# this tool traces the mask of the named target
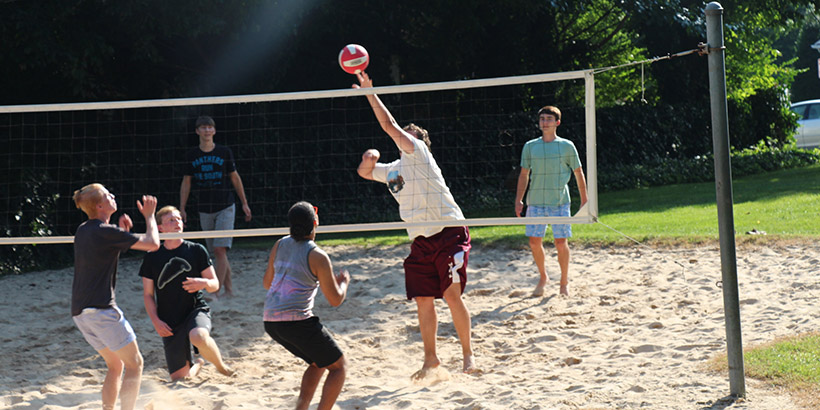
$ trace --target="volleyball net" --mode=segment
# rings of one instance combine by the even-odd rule
[[[292,204],[303,199],[318,206],[321,224],[316,233],[377,231],[403,229],[412,226],[480,226],[537,223],[595,223],[598,212],[594,75],[591,69],[572,72],[369,88],[198,98],[59,104],[0,106],[0,135],[4,148],[0,154],[0,209],[3,233],[0,244],[71,243],[77,226],[87,218],[72,202],[72,192],[90,183],[100,182],[116,195],[120,213],[128,213],[135,223],[134,232],[144,232],[144,223],[134,203],[145,194],[157,196],[159,204],[179,206],[179,187],[185,172],[185,152],[200,142],[194,131],[196,118],[206,114],[216,121],[215,143],[231,147],[254,217],[245,223],[239,207],[235,231],[199,231],[196,190],[189,201],[185,238],[268,236],[288,234],[287,212]],[[363,152],[372,147],[382,152],[382,163],[398,159],[399,152],[392,140],[383,133],[364,95],[376,92],[400,124],[416,123],[430,131],[432,152],[453,195],[467,219],[456,223],[449,221],[401,222],[397,205],[384,185],[360,178],[356,171]],[[587,180],[588,204],[578,210],[577,189],[569,189],[576,195],[571,217],[517,218],[513,206],[522,146],[539,135],[537,112],[543,105],[557,105],[563,113],[558,135],[575,142]]]

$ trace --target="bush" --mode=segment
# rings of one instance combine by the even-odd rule
[[[618,166],[611,170],[599,173],[598,184],[600,192],[684,183],[704,182],[714,180],[714,156],[710,154],[688,159],[671,159],[643,164],[634,164]],[[761,142],[758,146],[731,153],[732,178],[735,178],[783,169],[802,167],[820,163],[820,150],[804,150],[791,147],[781,148],[769,146]]]

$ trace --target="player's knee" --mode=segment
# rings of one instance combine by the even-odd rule
[[[131,370],[137,370],[142,371],[144,366],[144,360],[142,355],[138,352],[134,355],[133,355],[125,360],[123,362],[125,368]]]
[[[189,333],[189,338],[192,344],[196,346],[200,346],[206,342],[209,336],[207,329],[198,327],[193,329]]]
[[[330,365],[325,368],[328,370],[334,372],[340,371],[346,373],[347,369],[347,363],[344,355],[342,355],[337,361]]]

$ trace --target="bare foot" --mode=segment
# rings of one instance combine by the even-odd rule
[[[566,284],[561,284],[560,287],[560,294],[564,296],[569,296],[568,289]]]
[[[476,366],[474,356],[470,355],[471,356],[465,356],[463,360],[463,373],[468,374],[480,373],[482,371]]]
[[[199,373],[201,370],[204,363],[204,359],[200,358],[199,357],[191,367],[188,374],[185,378],[186,379],[191,379],[196,378]]]
[[[220,369],[218,369],[219,372],[224,375],[230,377],[235,375],[236,373],[237,372],[233,369],[227,366],[225,366]]]
[[[424,367],[416,372],[411,376],[411,380],[416,384],[434,384],[441,381],[449,380],[449,374],[446,369],[445,369],[439,365],[432,367]]]
[[[540,297],[544,295],[544,293],[545,285],[543,285],[539,283],[534,290],[532,294],[533,297]]]

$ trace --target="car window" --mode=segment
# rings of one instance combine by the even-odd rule
[[[811,104],[805,114],[803,118],[807,120],[820,119],[820,104]]]
[[[805,116],[805,112],[808,105],[801,105],[797,106],[792,106],[791,109],[794,112],[799,115],[799,120],[803,120]]]

